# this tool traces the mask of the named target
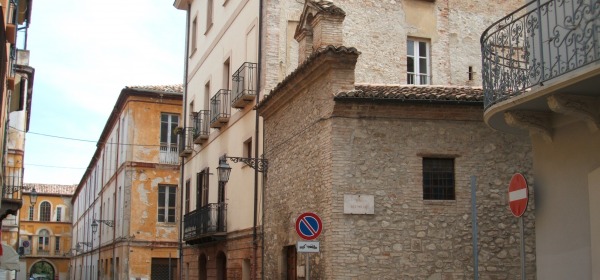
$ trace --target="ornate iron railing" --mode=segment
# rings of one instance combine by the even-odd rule
[[[194,144],[193,141],[193,136],[194,128],[192,127],[185,127],[187,128],[183,128],[181,132],[178,136],[179,150],[180,156],[186,156],[192,153]]]
[[[197,139],[207,138],[210,133],[210,126],[209,122],[210,112],[209,110],[201,110],[192,115],[194,130],[194,142],[197,143]]]
[[[496,103],[521,94],[536,85],[542,86],[547,81],[600,60],[600,0],[552,0],[548,1],[534,0],[488,27],[481,36],[483,89],[485,94],[484,105],[486,109]]]
[[[227,216],[226,207],[226,203],[212,203],[184,215],[184,235],[183,239],[187,241],[197,238],[220,232],[226,232]]]
[[[237,108],[242,108],[248,103],[254,100],[256,93],[256,82],[257,63],[245,62],[232,76],[233,85],[232,98],[232,107]]]
[[[11,199],[21,199],[21,197],[23,186],[23,169],[19,167],[5,167],[5,174],[2,191],[2,198]]]
[[[210,111],[211,127],[220,127],[222,123],[226,123],[230,117],[230,113],[231,109],[229,101],[230,95],[230,90],[221,89],[211,98],[210,105]]]

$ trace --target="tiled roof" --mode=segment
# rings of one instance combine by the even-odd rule
[[[273,96],[277,94],[280,89],[297,75],[305,71],[312,62],[316,60],[323,55],[329,52],[336,53],[343,53],[347,54],[360,55],[360,52],[356,48],[352,47],[343,47],[345,46],[336,47],[332,45],[322,47],[316,50],[307,58],[291,73],[286,77],[276,86],[271,90],[269,95],[265,96],[265,98],[259,103],[257,107],[260,107],[270,100]]]
[[[178,84],[174,85],[154,85],[134,86],[127,86],[124,88],[129,89],[146,90],[157,91],[170,92],[177,93],[181,93],[183,92],[183,88],[182,84]]]
[[[324,0],[321,0],[317,1],[311,1],[315,6],[328,13],[334,15],[345,15],[345,12],[340,8],[335,5],[334,5],[332,1]]]
[[[354,91],[340,92],[334,95],[335,100],[350,99],[390,100],[409,101],[449,102],[466,103],[483,103],[483,93],[482,88],[478,87],[456,86],[442,86],[434,85],[426,86],[404,85],[381,85],[357,84]]]
[[[73,195],[77,186],[78,185],[64,185],[42,184],[26,184],[28,183],[24,184],[24,188],[23,192],[26,193],[30,193],[33,187],[35,187],[36,192],[39,194],[50,194],[69,195]]]

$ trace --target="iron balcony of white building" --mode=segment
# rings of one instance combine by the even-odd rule
[[[0,220],[3,220],[9,214],[16,215],[18,210],[20,209],[23,203],[22,200],[23,178],[23,169],[19,167],[4,167],[4,177],[2,189],[2,201],[0,211]]]
[[[210,114],[210,110],[200,110],[200,111],[192,113],[192,118],[194,129],[194,144],[201,144],[207,140],[208,140],[210,132],[209,120]]]
[[[255,100],[256,96],[256,82],[257,63],[245,62],[232,76],[233,88],[232,95],[232,99],[231,106],[239,109],[243,108],[248,104]]]
[[[178,136],[179,148],[180,156],[185,157],[186,157],[192,154],[193,150],[193,136],[194,128],[192,127],[187,127],[182,129],[182,130]]]
[[[534,0],[501,19],[486,29],[481,37],[482,65],[482,78],[484,94],[485,117],[489,125],[502,130],[512,130],[504,123],[505,111],[522,111],[537,112],[550,111],[552,106],[548,105],[550,98],[584,99],[598,96],[597,88],[600,80],[600,0]]]
[[[212,242],[225,239],[227,229],[227,204],[223,202],[221,203],[211,203],[184,215],[184,234],[183,239],[188,244],[198,244]]]
[[[229,121],[231,108],[229,101],[231,91],[226,89],[221,89],[211,98],[210,103],[210,128],[219,128],[225,125]]]

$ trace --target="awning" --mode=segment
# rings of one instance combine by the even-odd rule
[[[19,256],[15,250],[10,246],[5,244],[2,244],[2,249],[3,253],[0,257],[0,269],[8,270],[12,270],[19,271]]]

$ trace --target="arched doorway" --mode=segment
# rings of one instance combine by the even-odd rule
[[[199,257],[199,280],[207,280],[207,258],[205,254],[201,254]]]
[[[217,264],[216,263],[217,273],[217,280],[225,280],[227,277],[227,260],[225,255],[222,251],[217,254],[216,260]]]
[[[32,277],[37,280],[39,279],[42,280],[52,280],[56,279],[54,278],[56,273],[53,265],[50,263],[46,261],[42,260],[34,264],[31,268],[29,272],[28,277]]]

